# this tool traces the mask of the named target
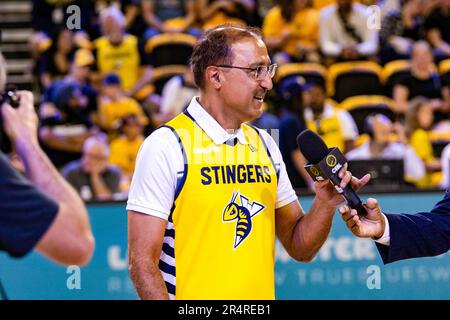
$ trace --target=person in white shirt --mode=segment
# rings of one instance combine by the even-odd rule
[[[450,144],[448,144],[443,150],[441,155],[441,159],[443,176],[441,183],[441,187],[444,188],[450,188]]]
[[[161,101],[160,113],[165,114],[170,116],[167,121],[182,112],[189,104],[193,97],[198,95],[199,91],[194,82],[192,71],[189,69],[185,74],[177,76],[172,77],[165,85],[162,92]]]
[[[375,55],[378,50],[378,33],[376,28],[369,28],[368,22],[370,18],[368,7],[358,3],[353,3],[353,0],[336,0],[336,4],[333,4],[322,9],[320,13],[319,23],[320,29],[319,40],[321,50],[326,57],[340,61],[355,60],[366,58]]]
[[[378,114],[367,117],[365,124],[365,131],[370,135],[370,140],[359,147],[346,154],[347,160],[391,159],[404,159],[404,166],[405,180],[412,183],[421,179],[426,173],[424,165],[411,146],[405,145],[401,143],[391,141],[390,137],[394,129],[393,125],[389,118],[382,114]]]

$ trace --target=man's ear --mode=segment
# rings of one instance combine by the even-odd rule
[[[221,87],[222,83],[221,84],[222,79],[221,76],[220,71],[217,67],[211,66],[207,68],[206,73],[206,79],[210,84],[213,88],[217,89]]]

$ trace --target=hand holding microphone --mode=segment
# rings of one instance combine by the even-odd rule
[[[329,149],[320,136],[310,130],[305,130],[297,136],[297,142],[300,150],[309,163],[305,167],[310,176],[316,181],[324,181],[329,179],[339,194],[343,196],[347,202],[348,206],[356,210],[360,216],[366,216],[367,212],[361,200],[352,187],[358,189],[365,185],[370,179],[370,175],[365,175],[362,179],[358,179],[350,175],[351,179],[342,175],[342,171],[346,173],[347,161],[343,154],[336,148]],[[350,181],[350,185],[345,183]]]

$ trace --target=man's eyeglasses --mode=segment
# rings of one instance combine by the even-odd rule
[[[216,67],[229,68],[234,68],[244,70],[248,70],[254,73],[254,76],[256,80],[262,80],[268,76],[270,76],[270,78],[273,78],[276,72],[278,65],[276,64],[272,64],[270,65],[263,65],[255,67],[256,68],[243,67],[228,65],[219,65]]]

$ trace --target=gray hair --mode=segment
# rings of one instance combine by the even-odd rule
[[[83,146],[83,152],[86,152],[93,147],[101,147],[105,155],[109,156],[110,152],[109,144],[108,143],[105,137],[101,135],[96,135],[94,136],[89,137],[84,141]]]
[[[124,15],[118,8],[114,6],[111,6],[106,8],[100,12],[100,22],[102,25],[107,17],[112,17],[121,27],[125,27],[126,20]]]

